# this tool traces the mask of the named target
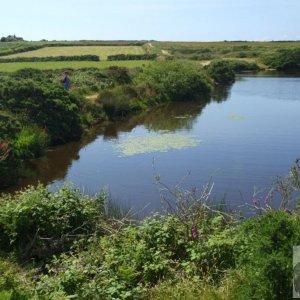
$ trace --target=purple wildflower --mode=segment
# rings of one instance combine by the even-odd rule
[[[194,239],[198,239],[199,236],[197,228],[194,224],[191,229],[191,232]]]
[[[256,206],[258,205],[258,200],[259,199],[255,198],[253,200],[253,205]]]
[[[269,205],[269,196],[266,196],[264,200],[265,205]]]

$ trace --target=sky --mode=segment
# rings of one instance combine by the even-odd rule
[[[0,36],[15,34],[27,40],[39,40],[43,39],[52,40],[149,40],[172,41],[212,41],[235,40],[300,40],[300,0],[150,0],[40,0],[1,0],[0,5],[1,14],[0,21]]]

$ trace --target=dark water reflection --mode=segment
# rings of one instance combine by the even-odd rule
[[[118,201],[138,209],[150,204],[147,210],[158,209],[161,205],[157,187],[154,183],[154,177],[152,165],[154,159],[156,168],[165,183],[171,186],[175,184],[190,170],[191,174],[182,185],[188,188],[195,186],[201,188],[211,177],[215,184],[213,194],[216,199],[220,199],[226,194],[228,203],[238,205],[251,200],[255,186],[268,189],[275,175],[285,175],[297,157],[300,157],[300,78],[292,74],[281,78],[268,75],[260,76],[244,75],[231,87],[221,87],[215,90],[211,100],[185,103],[177,103],[164,106],[94,129],[80,141],[51,149],[44,156],[30,163],[30,167],[36,175],[34,178],[23,180],[15,190],[30,184],[35,184],[39,181],[52,187],[60,185],[66,180],[91,193],[96,192],[105,185],[109,186],[112,196]],[[179,150],[140,154],[128,157],[119,154],[115,146],[130,137],[156,135],[164,134],[165,132],[192,136],[202,141],[198,146]]]

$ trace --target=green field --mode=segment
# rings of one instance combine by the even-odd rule
[[[124,54],[145,54],[145,50],[140,46],[63,46],[59,47],[47,47],[36,50],[4,56],[3,58],[28,57],[33,57],[66,56],[70,56],[91,55],[95,55],[99,56],[101,60],[107,60],[107,56],[111,55]]]
[[[102,61],[98,62],[88,61],[70,61],[48,62],[27,62],[5,63],[0,63],[0,72],[14,72],[26,68],[33,68],[42,70],[61,69],[65,69],[72,68],[70,69],[93,68],[106,68],[112,66],[118,66],[130,68],[139,67],[152,63],[149,61],[145,61],[141,60],[139,61]]]

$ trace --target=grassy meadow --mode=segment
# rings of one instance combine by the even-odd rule
[[[144,54],[145,50],[140,46],[62,46],[58,47],[47,47],[36,50],[26,52],[18,53],[2,57],[4,58],[25,57],[34,57],[65,56],[88,55],[95,55],[99,56],[101,60],[107,60],[107,56],[111,55],[124,54]]]
[[[152,63],[149,61],[145,61],[141,60],[139,61],[98,61],[100,62],[94,61],[65,61],[43,62],[23,62],[1,63],[0,66],[0,72],[15,72],[22,69],[27,68],[33,68],[41,70],[67,69],[71,68],[72,69],[93,68],[97,68],[102,69],[107,68],[111,66],[115,66],[131,68],[140,67]]]
[[[114,65],[128,67],[128,68],[141,66],[147,62],[143,61],[121,61],[107,62],[107,56],[122,54],[128,55],[157,54],[160,59],[182,59],[191,60],[203,65],[208,65],[211,61],[220,59],[239,60],[249,63],[256,63],[261,69],[270,68],[274,68],[271,63],[274,56],[283,51],[299,51],[300,47],[300,42],[250,42],[242,41],[232,42],[228,41],[218,42],[184,42],[132,41],[53,41],[51,42],[43,41],[37,42],[0,42],[0,54],[2,59],[25,58],[30,58],[35,57],[39,58],[48,57],[71,56],[96,55],[100,57],[101,62],[83,61],[36,62],[9,62],[0,64],[0,72],[13,72],[23,68],[54,69],[72,68],[76,69],[93,67],[100,68],[105,68]],[[272,58],[266,62],[268,56]]]

